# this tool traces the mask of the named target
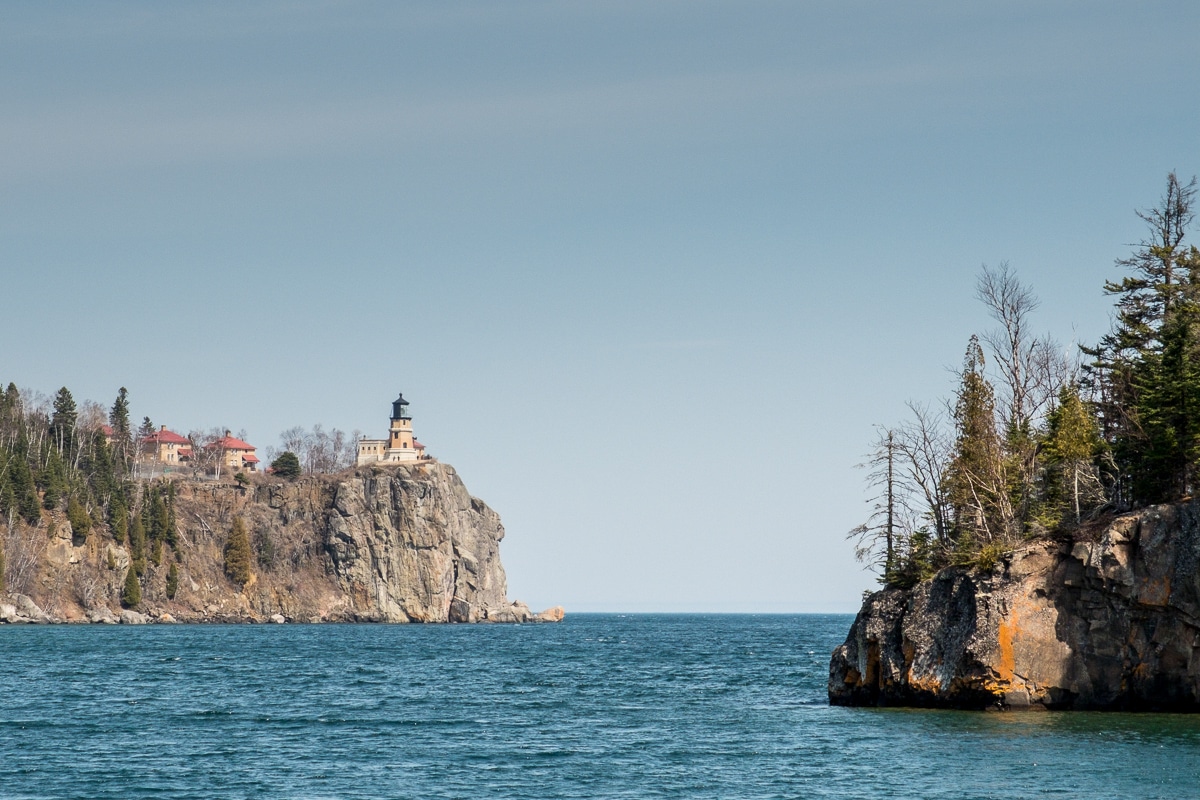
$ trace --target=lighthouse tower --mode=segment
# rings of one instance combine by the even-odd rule
[[[357,444],[357,451],[356,465],[361,466],[374,463],[390,463],[427,460],[424,446],[414,438],[412,427],[412,418],[408,410],[408,403],[401,393],[392,404],[388,438],[384,439],[360,439]]]
[[[392,402],[393,409],[390,421],[388,448],[391,451],[410,451],[412,459],[416,457],[412,427],[412,418],[408,411],[408,403],[401,393],[396,400]],[[390,454],[397,460],[408,460],[405,456],[398,454]]]

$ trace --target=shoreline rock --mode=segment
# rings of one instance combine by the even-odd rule
[[[1200,504],[1155,506],[1113,519],[1094,542],[1038,542],[1008,553],[991,572],[953,567],[910,589],[883,590],[866,597],[845,642],[832,653],[828,689],[831,705],[908,706],[955,708],[1200,711]]]

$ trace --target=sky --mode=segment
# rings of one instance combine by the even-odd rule
[[[1200,173],[1200,5],[1193,2],[910,2],[797,0],[348,2],[8,3],[0,16],[0,383],[109,404],[127,386],[133,415],[179,430],[230,428],[264,449],[295,424],[384,436],[392,399],[404,392],[418,437],[501,516],[508,533],[501,547],[511,598],[572,611],[851,612],[874,584],[844,536],[869,513],[860,464],[879,426],[904,421],[907,401],[937,403],[949,395],[969,336],[992,326],[973,289],[981,265],[1007,262],[1042,300],[1033,323],[1069,349],[1106,331],[1111,303],[1101,289],[1144,232],[1135,211],[1157,203],[1169,172]]]

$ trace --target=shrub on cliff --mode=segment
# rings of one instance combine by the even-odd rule
[[[274,475],[290,479],[300,476],[302,469],[298,456],[293,452],[289,451],[285,451],[271,463],[271,468]]]
[[[227,576],[236,583],[242,586],[249,582],[251,575],[252,553],[248,536],[244,523],[240,517],[235,517],[230,536],[224,551],[224,569]]]
[[[179,584],[179,578],[177,566],[174,562],[170,567],[166,581],[166,594],[168,599],[174,599],[177,593]]]

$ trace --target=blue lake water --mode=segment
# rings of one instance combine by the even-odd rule
[[[284,626],[0,627],[0,798],[881,798],[1200,798],[1200,716],[1075,713],[985,713],[831,708],[825,694],[829,652],[844,638],[852,618],[841,615],[579,615],[557,625],[463,626],[288,625]]]

